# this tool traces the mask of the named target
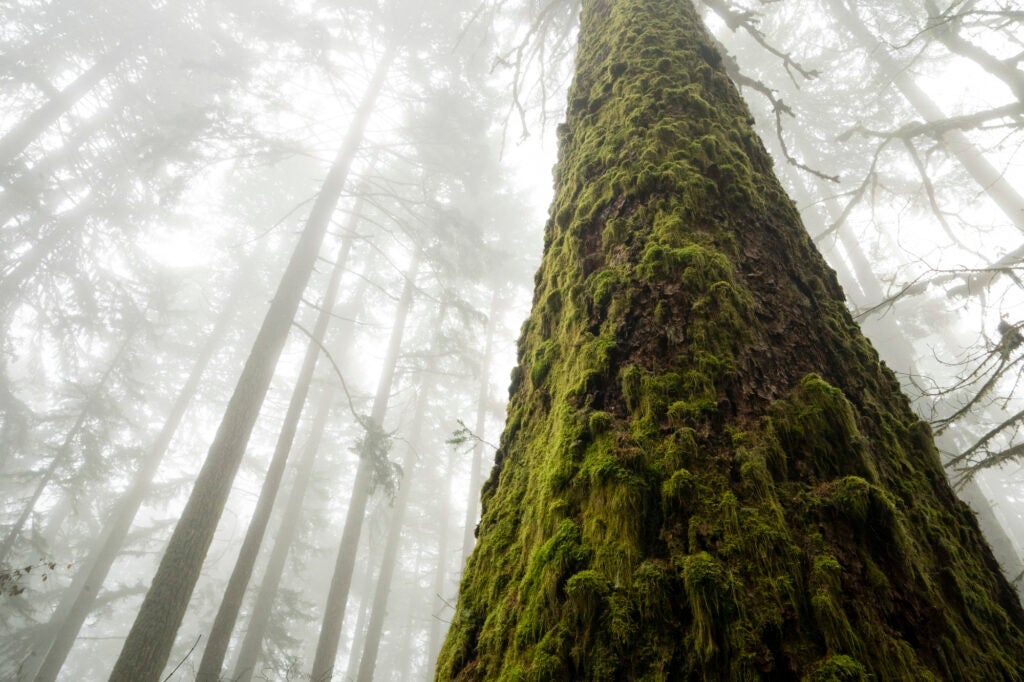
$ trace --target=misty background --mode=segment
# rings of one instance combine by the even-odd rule
[[[281,355],[264,358],[274,370],[235,474],[222,476],[227,505],[209,523],[213,536],[169,655],[168,679],[195,680],[231,579],[241,591],[216,669],[223,679],[305,680],[336,629],[335,679],[430,680],[473,538],[479,494],[500,435],[519,326],[530,308],[572,58],[578,5],[566,0],[309,1],[231,0],[23,0],[0,2],[0,675],[0,679],[105,680],[114,666],[207,456],[272,302],[280,299],[296,246],[323,219],[293,314],[284,317]],[[699,0],[701,8],[808,230],[837,273],[856,317],[938,437],[951,479],[974,509],[1005,571],[1020,592],[1024,567],[1023,387],[1024,133],[1024,11],[1004,1]],[[238,569],[242,546],[250,548],[249,569]],[[324,614],[344,590],[342,613]],[[243,542],[260,517],[259,539]],[[238,401],[259,393],[243,384]]]

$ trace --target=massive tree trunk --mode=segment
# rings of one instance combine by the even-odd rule
[[[362,141],[364,130],[395,54],[392,48],[381,60],[357,110],[347,136],[328,173],[259,332],[195,485],[111,675],[111,681],[142,682],[158,679],[165,665],[220,517],[302,295],[318,256],[320,246],[347,179],[350,167]]]
[[[417,253],[406,277],[402,294],[397,307],[389,341],[372,407],[367,431],[361,445],[360,457],[334,568],[312,668],[311,679],[321,682],[328,682],[332,679],[358,546],[367,504],[380,462],[373,461],[380,455],[380,439],[386,437],[383,427],[397,366],[408,314],[412,307],[418,261]]]
[[[466,570],[454,621],[439,662],[438,679],[1014,679],[1023,675],[1024,614],[966,507],[950,492],[929,433],[849,316],[833,274],[813,247],[750,125],[749,116],[689,2],[673,0],[584,0],[575,80],[561,137],[555,199],[531,316],[523,330],[505,433],[491,478],[484,486],[479,541]]]
[[[21,668],[26,679],[33,679],[37,682],[50,682],[56,679],[86,618],[93,608],[98,594],[127,537],[134,519],[147,495],[153,478],[190,403],[197,392],[204,373],[217,348],[223,344],[226,331],[237,310],[237,306],[248,280],[243,274],[236,283],[211,333],[203,345],[186,381],[181,389],[161,430],[138,469],[131,485],[116,505],[94,549],[80,568],[49,622],[48,627],[51,631],[46,642]]]
[[[215,682],[219,679],[230,640],[269,521],[306,401],[324,340],[332,317],[340,282],[351,247],[352,239],[350,230],[344,236],[336,257],[328,285],[321,301],[316,323],[311,333],[302,365],[256,505],[211,629],[196,677],[197,682]]]

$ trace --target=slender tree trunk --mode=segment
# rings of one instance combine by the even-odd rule
[[[75,422],[65,435],[63,442],[38,481],[32,495],[25,504],[18,518],[9,530],[0,548],[0,566],[9,564],[12,550],[17,539],[21,534],[38,501],[60,467],[64,465],[74,451],[74,444],[86,422],[94,410],[94,399],[97,392],[105,386],[111,375],[119,366],[134,337],[135,329],[127,332],[125,339],[103,374],[83,401]]]
[[[225,335],[248,283],[244,274],[238,278],[212,330],[201,348],[188,376],[173,404],[163,427],[137,470],[130,486],[115,506],[95,547],[78,571],[48,624],[48,638],[21,667],[24,677],[39,682],[49,682],[57,678],[85,620],[95,605],[97,596],[125,542],[132,524],[148,493],[152,481],[189,406],[197,392],[203,376],[218,347],[222,346]]]
[[[928,427],[914,415],[897,382],[853,323],[836,279],[815,248],[772,171],[771,160],[749,126],[750,117],[690,3],[673,0],[583,0],[574,83],[561,136],[556,188],[531,315],[523,328],[505,432],[484,497],[478,542],[465,569],[455,618],[439,660],[437,679],[823,679],[1014,679],[1024,676],[1024,612],[986,547],[972,515],[948,487]]]
[[[418,260],[417,254],[407,275],[396,313],[370,416],[370,429],[367,433],[356,474],[328,596],[310,678],[319,682],[328,682],[332,678],[348,597],[354,565],[373,476],[373,439],[378,438],[384,433],[383,426],[396,369],[408,314],[412,306]]]
[[[250,682],[256,670],[263,638],[273,610],[273,604],[284,570],[289,549],[298,531],[305,495],[312,477],[314,466],[329,415],[331,405],[330,392],[325,390],[321,396],[302,458],[298,464],[288,503],[281,520],[274,546],[253,607],[249,624],[241,645],[230,679],[234,682]]]
[[[474,426],[477,439],[473,446],[465,523],[463,529],[462,566],[467,560],[475,542],[475,531],[479,513],[479,498],[482,481],[484,433],[491,400],[490,377],[493,355],[494,337],[496,332],[499,301],[499,292],[497,288],[493,292],[489,313],[485,344],[482,357],[480,383],[477,399],[477,412]]]
[[[388,534],[383,551],[368,624],[356,678],[357,682],[372,682],[373,678],[395,569],[411,490],[417,481],[417,454],[413,446],[407,445],[402,464],[403,480],[394,504]],[[423,431],[427,408],[434,388],[423,379],[421,392],[418,398],[410,431],[410,444],[423,443]],[[489,363],[489,353],[485,353],[485,369]],[[493,317],[489,327],[494,328]],[[357,657],[354,648],[351,656]],[[492,316],[496,312],[492,304]],[[443,312],[439,317],[443,320]]]
[[[338,251],[330,278],[303,362],[256,505],[234,567],[212,626],[196,677],[198,682],[215,682],[219,679],[230,640],[269,521],[309,391],[321,350],[337,299],[339,285],[352,245],[351,232],[346,232]]]
[[[1024,198],[986,158],[961,130],[955,128],[940,135],[946,151],[956,159],[984,193],[991,199],[1017,228],[1024,233]],[[891,79],[910,104],[928,122],[939,122],[948,118],[937,105],[917,84],[910,73],[899,66],[886,49],[847,5],[845,0],[828,0],[827,3],[840,23],[857,39],[879,66],[886,77]]]
[[[101,56],[91,67],[81,74],[69,85],[35,111],[30,114],[0,139],[0,173],[36,139],[74,106],[83,97],[104,79],[126,58],[133,46],[132,43],[124,43],[108,54]]]
[[[111,675],[111,680],[117,682],[146,682],[157,679],[165,666],[246,446],[303,293],[316,261],[320,246],[347,179],[350,167],[360,145],[365,128],[396,52],[392,49],[382,58],[359,106],[346,139],[329,171],[263,323],[189,499]]]
[[[373,553],[367,551],[367,557],[365,573],[365,589],[361,594],[357,588],[356,593],[360,595],[358,606],[358,613],[353,631],[353,635],[350,644],[345,674],[342,679],[348,682],[356,679],[361,658],[360,654],[364,650],[367,626],[373,606],[373,601],[370,596],[370,590],[373,583],[373,575],[371,571]]]
[[[928,12],[929,18],[928,36],[938,40],[952,52],[973,61],[988,73],[1004,82],[1018,101],[1024,103],[1024,73],[1018,67],[1020,60],[1014,58],[1002,60],[972,42],[965,39],[959,33],[961,19],[945,17],[934,0],[925,0],[924,5]]]
[[[450,561],[448,557],[451,509],[451,494],[450,483],[455,467],[455,449],[450,449],[444,474],[442,480],[445,484],[438,508],[436,525],[438,530],[437,562],[434,575],[433,588],[430,603],[432,604],[428,643],[426,655],[427,669],[433,669],[443,640],[444,626],[441,616],[445,612],[446,603],[444,596]],[[474,496],[470,501],[475,505],[479,496]],[[464,565],[464,560],[460,565]]]

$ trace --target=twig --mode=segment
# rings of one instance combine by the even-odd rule
[[[164,678],[163,682],[168,682],[189,657],[198,645],[201,639],[202,635],[201,633],[197,638],[195,642],[186,654],[170,673]]]

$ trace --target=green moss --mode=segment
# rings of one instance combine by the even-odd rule
[[[719,650],[719,632],[722,628],[723,602],[728,598],[729,587],[725,572],[719,562],[706,552],[683,557],[681,561],[682,576],[688,604],[694,622],[689,636],[692,654],[702,663],[710,662]]]
[[[797,457],[810,464],[821,478],[827,479],[837,475],[852,474],[874,481],[878,476],[866,445],[866,441],[857,424],[852,406],[840,390],[832,386],[816,375],[809,375],[802,380],[798,389],[786,400],[775,401],[769,411],[772,425],[780,445],[790,458]]]
[[[844,655],[829,656],[822,661],[815,671],[809,676],[810,682],[866,682],[870,679],[863,666],[851,657]]]

